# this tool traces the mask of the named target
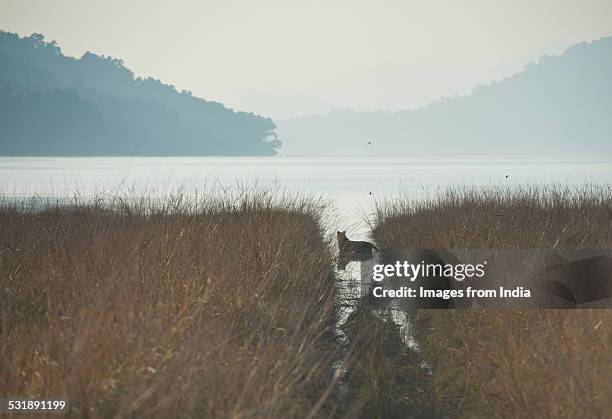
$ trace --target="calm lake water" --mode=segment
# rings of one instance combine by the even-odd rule
[[[76,192],[82,197],[121,192],[137,195],[146,192],[161,195],[181,188],[187,195],[196,189],[233,188],[240,182],[256,183],[261,188],[280,188],[321,196],[331,200],[337,209],[339,228],[350,229],[360,222],[362,216],[371,212],[375,201],[402,196],[415,200],[433,194],[448,186],[506,186],[530,184],[582,184],[586,182],[612,185],[612,155],[537,155],[411,156],[371,156],[306,157],[288,156],[264,157],[170,157],[166,158],[146,157],[0,157],[0,194],[11,197],[25,197],[35,195],[57,198],[73,197]]]

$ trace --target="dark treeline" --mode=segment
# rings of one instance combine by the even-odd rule
[[[612,41],[612,36],[592,42],[574,45],[559,56],[544,56],[510,78],[475,88],[469,95],[442,99],[422,108],[402,111],[358,112],[350,110],[338,110],[322,116],[309,116],[286,121],[277,121],[279,135],[283,140],[283,153],[308,153],[317,152],[333,154],[358,153],[377,154],[404,153],[549,153],[612,152]],[[372,145],[367,144],[370,139],[375,139]]]
[[[120,60],[87,52],[80,59],[64,56],[55,42],[47,42],[38,34],[22,38],[15,34],[0,31],[0,155],[271,155],[276,153],[280,146],[273,121],[251,113],[236,112],[220,104],[195,97],[188,91],[179,92],[172,86],[151,78],[137,78]]]

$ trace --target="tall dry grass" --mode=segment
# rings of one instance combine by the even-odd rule
[[[462,188],[448,189],[430,199],[414,202],[407,198],[378,204],[373,228],[375,237],[381,245],[396,248],[452,248],[475,249],[541,249],[570,248],[610,249],[612,242],[612,186],[585,185],[576,187],[563,186],[549,187],[528,186],[515,189],[505,188]]]
[[[333,367],[338,351],[333,339],[334,315],[334,283],[331,277],[332,259],[322,230],[318,203],[304,199],[247,194],[229,201],[214,200],[193,206],[183,202],[179,196],[164,203],[114,201],[111,205],[27,209],[15,204],[0,207],[0,394],[15,397],[69,399],[72,417],[171,417],[250,418],[333,417],[332,400],[336,379]]]
[[[449,417],[470,418],[500,417],[505,418],[602,418],[612,416],[612,310],[508,310],[424,311],[418,313],[419,324],[424,324],[420,352],[432,367],[433,396]],[[612,249],[612,191],[610,187],[585,186],[580,188],[569,188],[475,189],[451,190],[437,198],[415,204],[402,201],[380,205],[373,233],[378,245],[387,248],[462,248],[467,249],[568,248]]]

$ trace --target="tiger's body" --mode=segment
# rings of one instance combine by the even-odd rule
[[[373,250],[379,250],[374,244],[364,241],[353,241],[347,238],[345,231],[337,231],[337,238],[339,253],[338,265],[339,269],[344,269],[349,261],[363,261],[372,258],[373,254]]]

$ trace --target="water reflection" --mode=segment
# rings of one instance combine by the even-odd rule
[[[348,412],[359,412],[358,417],[429,418],[441,417],[432,394],[432,379],[431,370],[420,354],[417,336],[417,325],[415,313],[393,300],[372,298],[371,288],[372,284],[362,278],[371,278],[374,264],[381,262],[381,254],[376,252],[371,259],[346,263],[346,269],[337,271],[337,312],[336,329],[339,340],[345,346],[347,354],[345,363],[342,367],[343,372],[340,398]]]

